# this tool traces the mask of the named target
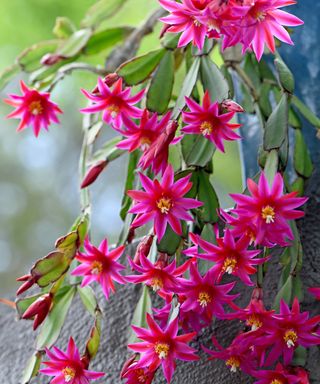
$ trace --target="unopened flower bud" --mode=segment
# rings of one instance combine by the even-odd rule
[[[32,286],[36,283],[36,278],[33,276],[29,274],[27,275],[22,276],[19,278],[17,278],[17,281],[22,281],[24,282],[17,291],[16,294],[17,296],[26,291]]]
[[[123,366],[120,374],[120,378],[123,379],[128,371],[131,367],[131,366],[135,361],[138,355],[136,352],[135,354],[131,355],[125,362]]]
[[[42,57],[41,62],[42,65],[51,66],[55,64],[56,64],[61,61],[64,57],[58,54],[47,54]]]
[[[109,87],[110,87],[119,79],[119,75],[116,73],[109,73],[103,80],[103,82]],[[92,93],[97,94],[95,93],[99,93],[99,90],[97,85],[93,90]]]
[[[82,182],[81,187],[82,189],[87,187],[93,183],[98,177],[104,169],[106,166],[108,162],[105,160],[103,160],[98,162],[89,169],[83,181]]]
[[[141,255],[148,257],[153,241],[154,235],[148,235],[150,236],[145,236],[142,240],[138,245],[136,251],[133,261],[137,264],[140,265],[140,259]]]
[[[230,99],[225,99],[221,104],[221,109],[225,110],[228,112],[237,112],[241,113],[245,112],[244,108],[242,106]]]
[[[36,301],[32,303],[29,307],[24,313],[22,317],[24,319],[29,319],[34,318],[34,320],[33,329],[36,330],[39,325],[43,322],[50,310],[52,305],[52,296],[49,292],[48,294],[45,294],[37,299]]]

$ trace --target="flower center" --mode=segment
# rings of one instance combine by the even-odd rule
[[[203,136],[209,135],[211,134],[213,130],[213,126],[210,122],[206,121],[202,123],[201,122],[200,128],[200,132],[201,132]]]
[[[293,330],[287,330],[285,333],[284,337],[284,341],[286,342],[288,348],[294,347],[296,342],[297,342],[298,337],[297,333]]]
[[[229,367],[230,367],[231,372],[237,372],[237,371],[240,367],[240,360],[237,358],[232,356],[226,361],[226,365]]]
[[[201,26],[201,22],[199,20],[195,19],[194,20],[193,22],[196,27],[200,27]]]
[[[153,289],[153,291],[157,291],[162,288],[163,288],[163,280],[161,278],[157,277],[156,277],[152,279],[151,285]]]
[[[146,137],[142,137],[140,140],[140,146],[142,151],[144,151],[148,149],[150,147],[151,143],[151,142],[150,138]]]
[[[136,372],[136,376],[139,383],[146,383],[147,379],[147,375],[146,377],[145,373],[143,369],[137,369]]]
[[[36,116],[42,114],[43,110],[43,107],[40,100],[36,101],[34,101],[30,103],[29,108],[30,113]]]
[[[264,220],[265,220],[267,224],[273,223],[275,218],[275,213],[274,208],[268,205],[262,208],[261,215]]]
[[[116,118],[120,111],[120,109],[116,104],[112,104],[108,106],[107,109],[108,110],[110,111],[111,115],[112,118]]]
[[[283,382],[277,379],[275,379],[271,381],[270,384],[283,384]]]
[[[163,197],[157,201],[157,206],[161,212],[161,213],[168,214],[172,206],[172,203],[170,198]]]
[[[262,322],[257,315],[253,314],[254,315],[249,316],[246,322],[247,325],[250,326],[252,331],[256,330],[262,326],[263,325]]]
[[[76,372],[73,368],[69,367],[67,367],[63,369],[62,372],[64,376],[64,380],[68,383],[69,382],[75,378]]]
[[[200,292],[198,298],[197,302],[198,301],[201,307],[207,307],[208,303],[210,303],[212,300],[211,296],[206,292]]]
[[[97,261],[93,261],[91,268],[91,274],[97,275],[101,273],[103,269],[103,266],[101,262]]]
[[[266,16],[266,12],[261,11],[257,11],[255,14],[255,16],[256,20],[260,22],[264,20]]]
[[[160,359],[165,359],[168,355],[170,348],[170,346],[166,343],[157,343],[155,346],[155,351],[158,355]]]
[[[223,271],[227,273],[228,274],[232,274],[234,271],[236,267],[237,263],[237,259],[234,257],[227,257],[224,262],[223,267]]]

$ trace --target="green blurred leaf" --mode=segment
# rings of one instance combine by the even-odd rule
[[[85,27],[97,27],[100,23],[113,15],[124,5],[127,0],[100,0],[90,7],[81,24]]]
[[[293,182],[291,186],[291,190],[294,191],[298,192],[298,196],[302,197],[304,194],[305,180],[301,177],[297,177],[294,182]]]
[[[290,303],[292,296],[292,277],[290,274],[289,276],[285,283],[281,288],[277,294],[273,306],[276,311],[279,311],[281,298],[282,299],[287,303],[290,304]]]
[[[124,153],[126,153],[122,150],[117,148],[116,145],[123,139],[120,137],[115,137],[105,142],[102,147],[95,152],[92,156],[91,161],[90,159],[90,164],[94,164],[98,161],[103,160],[111,161],[117,158],[123,154]]]
[[[77,290],[84,306],[92,316],[96,316],[97,303],[96,296],[94,292],[90,286],[85,286],[83,287],[77,286]]]
[[[200,57],[196,57],[185,78],[179,95],[172,113],[172,117],[173,119],[177,119],[185,105],[185,97],[189,97],[197,81],[200,65]]]
[[[135,172],[139,158],[139,152],[137,151],[133,151],[135,152],[130,153],[129,157],[127,170],[127,174],[124,191],[121,207],[120,214],[121,219],[124,221],[126,217],[128,211],[131,205],[131,198],[127,195],[127,191],[134,188]]]
[[[209,179],[210,175],[204,171],[202,169],[199,173],[198,196],[198,200],[202,201],[205,204],[197,210],[197,214],[200,220],[205,223],[216,223],[218,220],[218,213],[217,211],[219,207],[219,202],[215,191]]]
[[[166,52],[162,47],[161,49],[155,50],[141,56],[136,57],[122,64],[117,71],[118,75],[121,76],[128,85],[135,85],[140,83],[147,79],[157,67],[160,61]]]
[[[29,307],[32,303],[36,301],[38,298],[42,296],[42,293],[39,294],[22,298],[18,298],[15,303],[16,305],[16,309],[18,313],[19,318],[21,318],[24,313]]]
[[[55,25],[53,29],[53,34],[59,39],[65,39],[69,37],[76,31],[76,27],[70,19],[66,17],[58,17],[57,16]]]
[[[299,302],[303,302],[304,295],[303,290],[303,284],[300,276],[298,275],[294,276],[293,275],[292,284],[292,298],[298,298]]]
[[[15,64],[11,66],[4,69],[0,74],[0,90],[2,90],[14,76],[20,72],[20,68],[18,64]]]
[[[83,48],[85,47],[89,40],[92,35],[92,30],[90,29],[82,29],[75,32],[67,39],[62,43],[56,51],[56,54],[64,58],[71,58],[75,56],[80,53]]]
[[[320,128],[320,120],[304,103],[294,95],[293,94],[291,101],[292,103],[307,120],[309,121],[311,125],[315,126],[316,128]]]
[[[270,101],[269,94],[270,96],[270,88],[271,88],[270,84],[266,83],[263,83],[261,87],[259,101],[259,105],[261,110],[266,118],[267,118],[271,115],[272,111],[272,107]]]
[[[215,244],[216,242],[216,237],[213,229],[213,225],[212,224],[206,223],[203,227],[201,234],[201,238],[211,243]],[[212,267],[213,263],[208,260],[200,259],[199,257],[198,262],[198,268],[201,274],[203,275]],[[200,247],[199,252],[200,253],[204,253],[204,252]]]
[[[26,366],[21,380],[21,384],[29,384],[32,378],[36,376],[38,373],[40,366],[43,354],[43,352],[39,351],[37,351],[33,353]]]
[[[181,236],[175,233],[169,224],[168,223],[165,233],[163,237],[159,243],[157,243],[157,247],[159,252],[167,253],[169,255],[174,255],[177,250],[180,246],[183,240]],[[186,227],[185,222],[182,222],[182,229],[184,235],[186,231]]]
[[[174,67],[175,63],[174,58],[174,51],[167,51],[161,60],[159,65],[151,81],[150,86],[148,90],[147,97],[147,106],[148,110],[162,114],[167,110],[171,97],[173,87],[174,79]]]
[[[243,66],[244,71],[251,81],[257,93],[259,94],[260,90],[261,82],[261,78],[259,65],[254,55],[252,54],[246,54],[245,59],[244,68]]]
[[[94,325],[91,330],[89,338],[86,345],[86,355],[89,359],[89,361],[93,359],[96,355],[98,351],[100,343],[101,335],[101,318],[102,316],[100,311],[96,311],[95,317],[96,316]]]
[[[50,348],[56,341],[59,335],[69,309],[76,291],[76,287],[72,286],[65,286],[58,291],[54,298],[54,304],[52,309],[47,317],[44,322],[40,332],[37,338],[36,345],[36,349],[41,350],[45,347]]]
[[[270,186],[273,184],[273,181],[276,174],[278,170],[279,159],[278,158],[278,153],[276,150],[272,150],[272,151],[268,153],[266,157],[266,161],[264,170],[265,174]]]
[[[290,106],[289,111],[289,124],[292,128],[297,129],[301,129],[302,127],[302,123],[300,118],[296,111]]]
[[[265,129],[264,138],[264,149],[268,151],[275,149],[279,149],[285,140],[288,134],[288,107],[287,96],[288,95],[284,94],[281,99],[279,103],[272,113],[267,121]]]
[[[129,27],[116,27],[114,28],[108,28],[94,33],[90,38],[83,49],[84,54],[88,55],[92,55],[97,54],[109,48],[113,47],[124,39],[132,32],[133,28]]]
[[[306,348],[302,347],[303,346],[298,346],[295,350],[293,360],[291,364],[294,366],[299,366],[304,367],[306,364],[307,360],[307,356],[308,356]]]
[[[313,164],[306,144],[302,133],[301,130],[295,130],[295,136],[294,159],[294,165],[296,173],[300,176],[305,177],[303,178],[308,178],[312,175],[313,169]]]
[[[177,45],[181,34],[179,33],[166,33],[162,39],[161,42],[162,46],[167,49],[174,50],[177,48]]]
[[[17,58],[17,62],[20,66],[23,71],[28,72],[32,72],[42,67],[41,60],[46,54],[55,52],[57,48],[58,44],[58,40],[47,40],[49,41],[44,41],[33,45],[22,52]]]
[[[283,88],[285,90],[292,94],[294,92],[295,84],[294,78],[292,73],[288,67],[284,62],[278,53],[277,56],[274,62],[279,76],[279,80],[281,85]]]
[[[143,327],[146,328],[147,326],[146,319],[146,315],[147,313],[152,314],[152,305],[150,295],[147,286],[143,286],[141,295],[138,302],[133,314],[132,321],[131,319],[131,324],[139,327]],[[128,344],[134,343],[135,342],[139,340],[136,336],[130,326],[128,338]]]
[[[224,76],[216,65],[208,56],[201,56],[201,64],[200,69],[201,79],[204,89],[209,91],[212,103],[216,101],[221,102],[229,96],[229,88],[228,83]]]
[[[188,166],[194,166],[205,167],[210,160],[211,160],[216,148],[212,142],[201,135],[185,135],[181,142],[182,153],[185,161]]]

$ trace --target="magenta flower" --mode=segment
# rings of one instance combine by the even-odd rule
[[[178,336],[178,317],[171,321],[165,329],[160,328],[150,315],[147,313],[147,322],[149,329],[140,328],[135,326],[131,326],[139,339],[143,340],[143,342],[127,345],[130,349],[141,354],[140,360],[138,361],[137,366],[142,368],[147,367],[152,371],[154,371],[161,365],[167,382],[170,383],[175,369],[175,360],[194,361],[198,360],[200,358],[195,354],[195,350],[186,344],[189,342],[195,337],[196,333],[183,334]]]
[[[89,371],[81,359],[77,348],[72,337],[70,337],[66,353],[56,347],[53,347],[53,351],[46,349],[46,354],[50,360],[44,363],[48,368],[41,369],[40,372],[48,376],[54,376],[55,378],[51,380],[51,384],[89,384],[89,381],[94,380],[104,376],[104,373],[100,372]]]
[[[81,286],[85,286],[96,280],[102,287],[105,297],[109,300],[110,291],[115,292],[114,280],[120,284],[125,284],[126,282],[123,276],[120,275],[119,271],[124,269],[125,267],[117,262],[123,253],[125,248],[123,245],[109,252],[107,239],[103,240],[98,248],[94,247],[90,242],[88,238],[85,239],[84,246],[86,251],[86,255],[80,252],[77,254],[76,258],[81,264],[73,270],[72,275],[80,276],[84,276],[82,281]]]
[[[140,173],[141,184],[145,191],[138,191],[132,190],[127,192],[130,197],[135,201],[135,205],[128,211],[137,215],[132,223],[132,227],[139,227],[152,220],[154,221],[154,231],[160,241],[164,234],[168,223],[175,232],[180,235],[182,234],[182,229],[180,220],[184,220],[193,221],[192,216],[186,212],[188,209],[192,209],[200,207],[202,203],[194,199],[182,197],[193,187],[190,181],[191,174],[174,182],[174,172],[172,166],[168,165],[163,175],[161,183],[157,179],[153,181],[146,176]]]
[[[278,363],[275,370],[264,370],[251,372],[254,377],[260,379],[253,384],[256,384],[291,384],[299,384],[300,382],[300,378],[295,375],[290,374],[280,363]]]
[[[287,239],[293,240],[293,235],[287,220],[292,220],[303,217],[305,213],[294,209],[306,203],[307,199],[298,197],[296,192],[292,192],[288,194],[283,194],[284,186],[282,177],[279,173],[275,176],[271,189],[269,186],[265,175],[262,171],[258,185],[253,180],[248,179],[248,188],[251,196],[240,194],[229,194],[236,201],[237,206],[234,211],[238,216],[240,220],[251,221],[256,227],[256,244],[260,244],[270,246],[270,243],[282,245],[287,244]],[[279,243],[279,236],[282,239]]]
[[[231,112],[220,114],[218,102],[211,104],[209,92],[206,90],[203,100],[203,106],[199,105],[191,99],[186,97],[186,102],[191,112],[182,112],[182,119],[187,125],[182,128],[182,132],[188,134],[200,134],[215,144],[218,149],[222,152],[224,152],[224,147],[223,140],[233,141],[242,138],[233,131],[241,126],[240,124],[232,124],[228,122],[234,117],[235,112]]]
[[[137,283],[144,283],[149,286],[151,286],[154,291],[162,290],[167,293],[175,293],[180,286],[183,281],[180,277],[188,270],[191,261],[184,262],[184,264],[177,268],[175,259],[168,265],[166,265],[161,261],[154,264],[150,262],[147,257],[141,254],[140,259],[141,267],[130,259],[132,258],[128,258],[129,263],[132,269],[140,273],[140,275],[134,275],[126,276],[126,280],[130,282]]]
[[[255,274],[256,270],[255,266],[264,263],[268,258],[254,258],[262,251],[258,250],[248,250],[250,239],[246,236],[241,237],[240,239],[236,240],[229,229],[226,229],[223,238],[217,238],[217,246],[204,240],[199,236],[190,233],[190,238],[196,245],[205,251],[205,253],[201,253],[195,252],[195,248],[193,247],[185,252],[188,256],[192,255],[198,258],[205,259],[216,264],[212,267],[213,271],[217,272],[217,281],[219,282],[225,273],[237,276],[247,285],[252,286],[253,284],[249,276]]]
[[[147,368],[137,368],[137,363],[134,363],[122,376],[121,378],[125,380],[125,384],[151,384],[153,380],[155,373],[154,371],[151,371]]]
[[[165,129],[171,117],[171,113],[169,112],[158,121],[158,115],[155,113],[150,113],[146,108],[142,115],[139,126],[136,124],[125,115],[123,117],[123,121],[126,129],[118,131],[127,138],[116,145],[117,147],[131,152],[139,148],[143,152],[149,148],[150,146],[159,136]]]
[[[317,300],[320,300],[320,287],[312,287],[308,289],[309,292],[314,295]]]
[[[207,31],[207,27],[201,21],[202,10],[205,8],[207,1],[182,0],[182,4],[172,0],[159,0],[159,1],[163,8],[170,12],[170,15],[159,19],[170,27],[166,31],[177,33],[182,32],[181,36],[178,43],[178,47],[182,47],[191,42],[201,50],[203,47]]]
[[[56,123],[60,123],[57,114],[62,112],[58,106],[50,100],[50,93],[46,93],[40,92],[34,89],[28,88],[24,82],[20,80],[20,85],[22,93],[21,96],[13,94],[9,95],[10,99],[3,99],[6,103],[16,108],[16,109],[7,116],[7,118],[17,118],[21,119],[20,123],[16,131],[20,131],[24,129],[28,126],[32,126],[35,137],[36,136],[37,138],[42,128],[48,131],[48,127],[52,122]]]
[[[295,297],[291,311],[287,304],[282,300],[280,304],[280,313],[277,315],[273,315],[274,321],[272,325],[264,328],[266,335],[255,341],[257,344],[266,347],[271,346],[271,350],[267,358],[266,363],[267,366],[273,363],[283,354],[284,365],[288,365],[292,360],[295,349],[299,346],[307,348],[313,345],[320,345],[320,335],[315,332],[316,329],[320,322],[320,315],[313,318],[309,319],[309,313],[307,312],[300,313],[300,307],[298,299]]]
[[[112,90],[100,77],[98,80],[98,93],[90,93],[82,89],[82,93],[90,100],[93,102],[93,105],[82,109],[81,112],[90,114],[102,111],[102,117],[105,122],[112,125],[114,129],[118,130],[121,129],[123,122],[123,117],[139,118],[142,114],[142,110],[134,106],[136,104],[141,100],[146,90],[141,91],[134,96],[130,96],[131,90],[130,86],[123,89],[122,78],[119,78],[114,84]]]
[[[183,293],[187,299],[181,304],[181,310],[187,312],[192,310],[205,316],[210,321],[214,315],[219,318],[224,318],[225,314],[224,308],[223,306],[230,303],[239,296],[239,294],[233,295],[227,295],[235,287],[235,282],[222,285],[215,284],[216,278],[216,272],[211,268],[202,278],[195,264],[191,264],[190,269],[190,280],[187,280],[183,286]]]

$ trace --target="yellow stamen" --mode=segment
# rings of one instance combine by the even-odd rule
[[[231,372],[235,373],[240,367],[240,360],[237,358],[232,356],[226,361],[226,365],[229,367],[230,367]]]
[[[143,369],[137,369],[136,372],[136,376],[140,384],[141,383],[146,383],[147,379],[147,375],[146,377],[145,373]]]
[[[154,348],[155,348],[155,351],[158,355],[160,359],[164,359],[167,358],[170,348],[170,346],[166,343],[157,343]]]
[[[200,292],[199,296],[197,301],[199,302],[200,306],[204,308],[205,307],[212,301],[212,299],[210,295],[206,292]]]
[[[274,208],[268,205],[262,208],[261,215],[264,220],[265,220],[267,224],[273,223],[275,218],[275,213]]]
[[[200,132],[201,132],[203,136],[209,135],[211,134],[213,130],[213,126],[210,122],[207,121],[203,122],[200,126]]]
[[[71,381],[75,378],[76,372],[73,368],[69,367],[67,367],[63,369],[62,372],[64,376],[64,380],[67,382],[69,382]]]
[[[103,265],[102,263],[98,261],[94,261],[92,264],[91,269],[91,274],[97,275],[101,273],[103,269]]]
[[[42,107],[41,101],[37,100],[39,101],[34,101],[30,103],[29,108],[30,113],[36,116],[42,114],[43,110],[43,105]]]
[[[153,291],[157,291],[162,288],[163,288],[163,280],[161,278],[157,277],[156,277],[152,279],[151,285],[153,289]]]
[[[270,384],[283,384],[283,382],[277,379],[273,379],[275,380],[272,380]]]
[[[222,270],[228,274],[232,274],[234,271],[236,267],[237,263],[237,259],[234,257],[227,257],[224,262]]]
[[[196,27],[200,27],[201,26],[201,22],[199,20],[195,19],[194,18],[194,22],[193,22]]]
[[[170,210],[172,207],[172,203],[170,198],[163,197],[157,202],[157,206],[161,212],[161,213],[168,214]]]
[[[263,325],[261,321],[257,315],[253,314],[254,315],[249,316],[246,322],[247,325],[250,326],[251,326],[251,330],[256,330],[262,326]]]
[[[146,137],[142,137],[140,140],[140,146],[142,151],[144,151],[150,147],[151,143],[151,142],[150,138]]]
[[[284,340],[286,343],[288,348],[290,348],[294,347],[296,342],[297,342],[298,337],[297,333],[293,330],[291,329],[286,331],[284,336]]]
[[[120,111],[120,109],[117,105],[113,104],[110,105],[106,108],[111,112],[111,116],[112,118],[116,118]]]
[[[266,12],[258,11],[257,13],[256,11],[255,18],[258,19],[256,20],[260,22],[264,20],[266,16]]]

